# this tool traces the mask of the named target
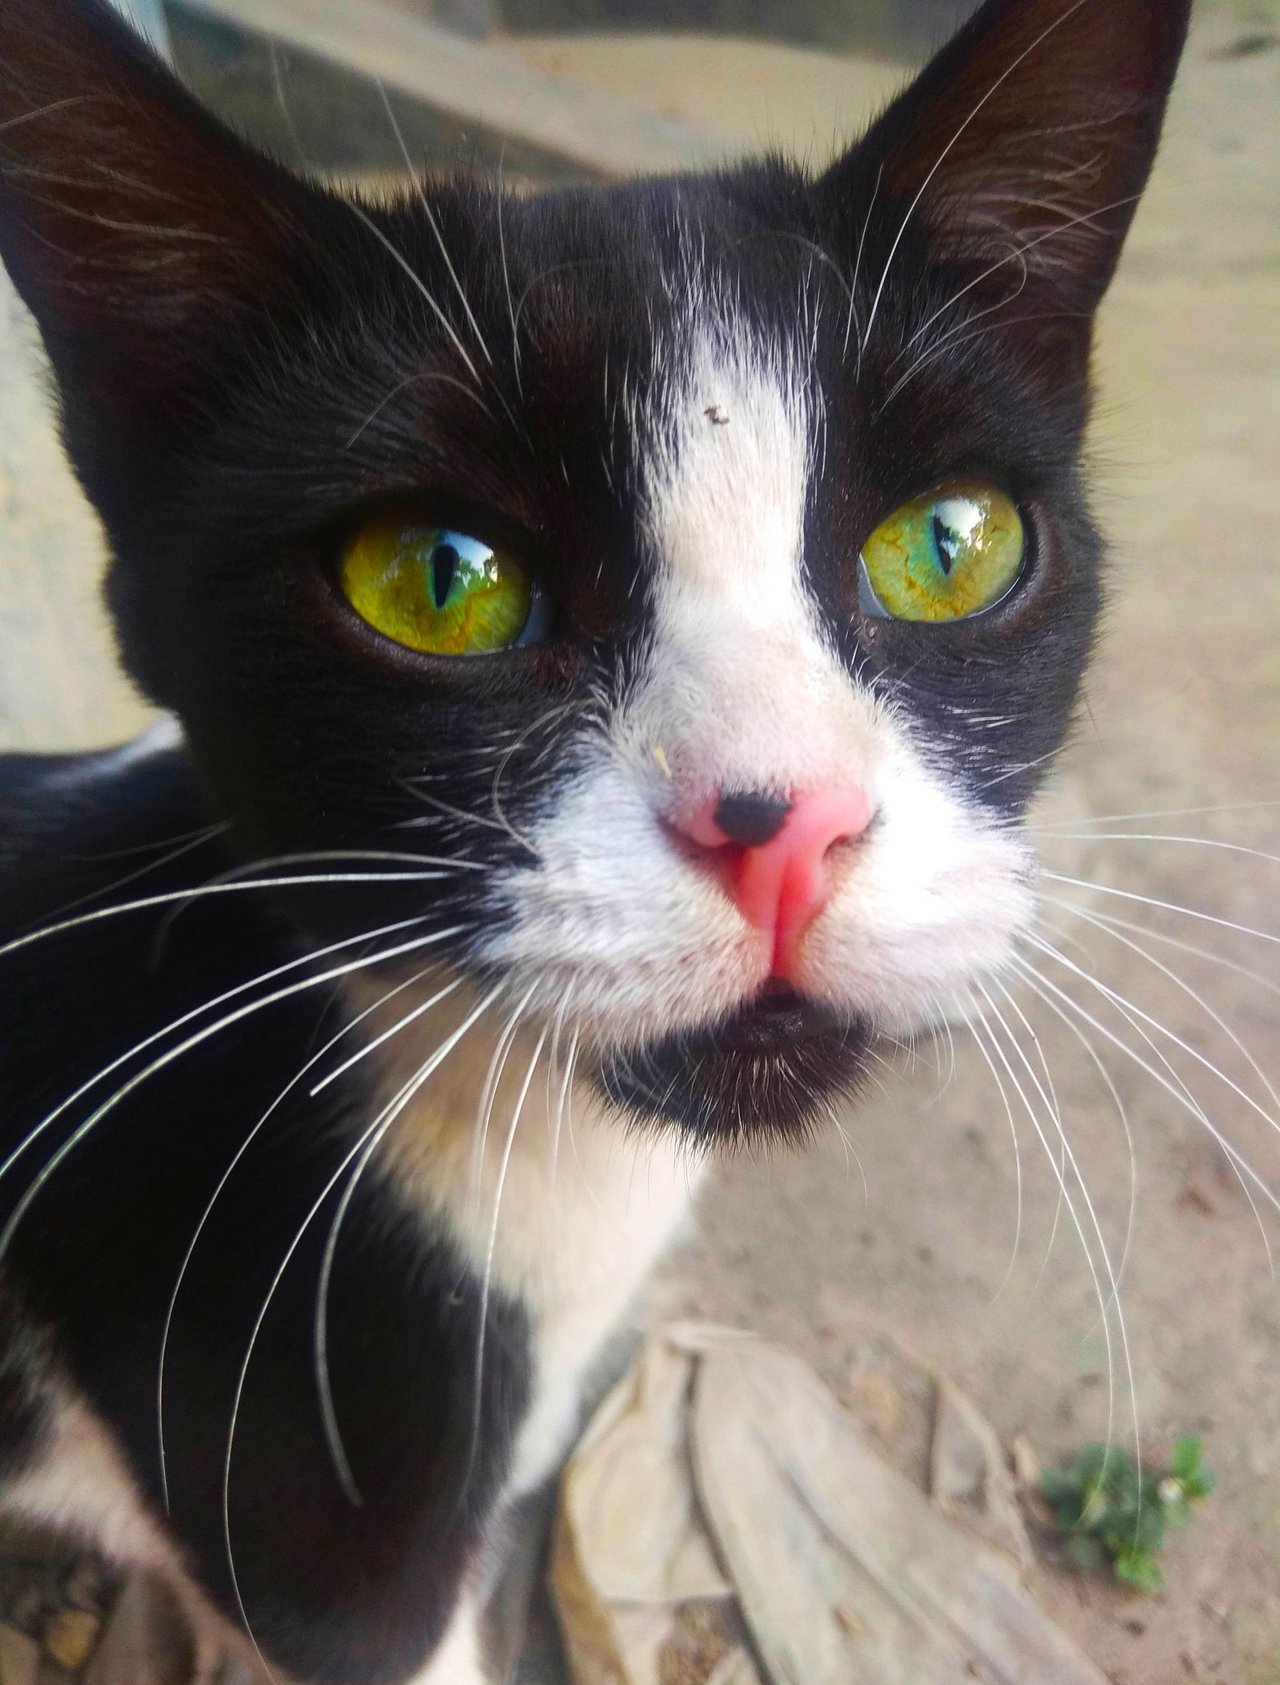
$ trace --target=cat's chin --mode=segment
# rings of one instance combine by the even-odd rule
[[[803,1139],[829,1116],[831,1102],[856,1091],[865,1075],[872,1033],[869,1027],[789,990],[772,985],[727,1019],[645,1042],[639,1046],[605,1054],[596,1079],[608,1100],[634,1119],[676,1125],[707,1144]]]

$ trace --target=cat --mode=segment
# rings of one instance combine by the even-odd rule
[[[1103,559],[1080,468],[1093,322],[1149,171],[1187,26],[1188,0],[989,0],[842,158],[816,175],[774,157],[703,174],[518,195],[468,175],[423,179],[395,203],[362,202],[285,172],[206,113],[100,0],[27,0],[0,13],[0,254],[45,339],[70,458],[110,540],[109,598],[127,671],[170,720],[133,744],[93,755],[0,757],[1,1508],[66,1527],[116,1560],[159,1568],[207,1635],[299,1685],[474,1685],[487,1677],[478,1609],[513,1507],[556,1473],[607,1348],[719,1149],[806,1137],[860,1088],[879,1039],[940,1025],[1008,964],[1035,911],[1035,862],[1020,820],[1069,731],[1100,608]]]

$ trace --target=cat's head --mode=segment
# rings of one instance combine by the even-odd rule
[[[623,1107],[717,1136],[802,1126],[858,1080],[873,1041],[945,1015],[1005,962],[1032,913],[1032,859],[1018,820],[1068,729],[1099,606],[1099,548],[1079,478],[1092,322],[1148,172],[1186,24],[1187,0],[990,0],[854,149],[819,176],[773,160],[714,173],[525,197],[470,178],[428,179],[392,206],[354,205],[261,159],[201,110],[97,0],[27,0],[0,15],[0,252],[40,324],[57,377],[69,453],[111,539],[110,593],[128,666],[149,694],[179,715],[214,801],[249,853],[413,851],[450,863],[441,875],[309,902],[306,917],[341,924],[431,914],[451,963],[580,1038],[582,1064]]]

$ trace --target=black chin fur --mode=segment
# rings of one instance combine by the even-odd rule
[[[636,1121],[674,1124],[708,1146],[803,1142],[822,1120],[830,1101],[856,1093],[865,1077],[872,1036],[867,1024],[842,1020],[815,1004],[791,998],[765,997],[713,1026],[679,1033],[604,1055],[595,1080],[606,1099]]]

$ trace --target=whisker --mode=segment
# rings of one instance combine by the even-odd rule
[[[557,1186],[558,1168],[561,1136],[579,1054],[581,1030],[575,1027],[563,1074],[556,1108],[552,1142],[551,1186],[554,1191]]]
[[[418,1005],[406,1017],[374,1037],[313,1086],[309,1097],[314,1098],[348,1071],[390,1040],[409,1024],[418,1020],[442,1000],[456,991],[462,985],[462,979],[458,978]],[[456,929],[441,933],[442,940],[457,933]]]
[[[1136,1146],[1127,1109],[1112,1076],[1095,1048],[1075,1021],[1066,1015],[1058,1004],[1040,993],[1041,1000],[1079,1041],[1093,1064],[1112,1101],[1120,1121],[1127,1145],[1129,1164],[1129,1196],[1125,1235],[1116,1272],[1117,1283],[1122,1280],[1126,1271],[1136,1224],[1138,1178]]]
[[[1156,928],[1092,909],[1090,917],[1104,924],[1128,931],[1221,967],[1271,993],[1280,995],[1280,982],[1214,951],[1187,942]],[[1053,905],[1073,914],[1081,911],[1079,903],[1056,897],[1041,895],[1042,904]],[[1066,937],[1085,952],[1078,939]]]
[[[1069,20],[1089,0],[1074,0],[1058,18],[1037,35],[1023,51],[1017,55],[975,105],[947,143],[924,179],[909,206],[890,249],[873,302],[863,338],[864,344],[869,340],[896,255],[913,217],[939,170],[971,124],[1007,80],[1046,40]]]
[[[855,317],[855,300],[862,267],[866,238],[882,184],[884,170],[882,164],[879,168],[860,234],[855,261],[853,276],[849,286],[849,315],[847,321],[842,355],[842,359],[847,359],[850,335],[856,325],[858,332],[858,356],[855,371],[855,380],[860,377],[866,344],[866,332]]]
[[[64,1141],[35,1176],[0,1233],[0,1255],[2,1259],[21,1220],[57,1169],[104,1117],[141,1084],[197,1046],[260,1010],[363,968],[432,945],[438,936],[418,937],[371,957],[364,955],[341,966],[328,969],[245,1004],[170,1048],[128,1079],[88,1116]],[[33,1142],[86,1091],[141,1050],[199,1014],[213,1009],[215,1003],[209,1003],[153,1036],[113,1062],[47,1116],[19,1144],[0,1167],[0,1178]],[[320,954],[310,954],[236,987],[218,1000],[228,999],[298,966],[313,962]],[[319,951],[328,953],[372,939],[369,932]],[[419,918],[388,927],[383,933],[427,922]]]
[[[353,884],[440,881],[454,869],[481,870],[485,868],[463,861],[453,862],[439,861],[448,871],[401,873],[337,873],[297,875],[273,878],[227,880],[223,878],[207,884],[141,898],[55,922],[0,944],[0,958],[67,931],[115,917],[215,895],[304,886],[344,886]],[[390,853],[359,857],[409,860],[430,858]],[[350,858],[354,856],[335,853],[333,858]],[[255,863],[249,870],[261,870],[261,863]]]
[[[482,384],[479,372],[451,322],[422,279],[404,255],[363,208],[352,200],[343,200],[346,207],[376,239],[408,277],[436,317],[479,388]],[[491,420],[493,414],[482,404]]]
[[[1060,1183],[1087,1258],[1103,1322],[1108,1364],[1108,1406],[1106,1442],[1109,1448],[1114,1434],[1115,1396],[1115,1370],[1109,1309],[1113,1304],[1132,1406],[1135,1460],[1141,1459],[1141,1433],[1135,1376],[1127,1330],[1111,1256],[1094,1203],[1061,1120],[1053,1117],[1048,1097],[1034,1069],[999,1008],[980,981],[975,985],[990,1005],[1011,1046],[1053,1120],[1094,1233],[1111,1294],[1105,1295],[1091,1246],[1088,1242],[1064,1177]],[[992,1038],[994,1046],[1023,1103],[1057,1177],[1058,1167],[1038,1117],[997,1039]],[[997,985],[1008,999],[1007,991]]]
[[[270,1670],[254,1636],[243,1599],[235,1563],[230,1520],[230,1483],[235,1441],[247,1377],[260,1333],[280,1284],[309,1227],[347,1171],[373,1137],[380,1139],[449,1051],[453,1049],[502,990],[499,984],[488,994],[377,1117],[359,1135],[310,1208],[273,1277],[253,1325],[234,1394],[223,1466],[222,1491],[223,1540],[234,1597],[241,1622],[264,1667]]]
[[[487,1326],[491,1296],[493,1271],[501,1206],[518,1127],[539,1060],[550,1029],[544,1025],[538,1038],[517,1098],[500,1163],[492,1217],[488,1238],[479,1309],[479,1323],[474,1375],[474,1400],[471,1444],[465,1473],[459,1491],[465,1493],[473,1474],[482,1425],[484,1362],[487,1344]]]
[[[58,909],[59,914],[65,914],[73,909],[117,892],[132,883],[195,851],[228,829],[227,825],[221,824],[204,828],[181,839],[169,850],[104,886],[86,893],[62,904]],[[143,849],[118,850],[119,854],[138,854]],[[109,858],[114,856],[100,856],[94,858]]]
[[[1096,832],[1085,833],[1056,831],[1050,833],[1028,828],[1027,834],[1039,837],[1043,840],[1069,840],[1095,842],[1130,842],[1192,845],[1237,853],[1280,865],[1280,855],[1225,840],[1192,836],[1140,833]]]
[[[1040,874],[1045,880],[1109,895],[1183,915],[1271,943],[1280,944],[1280,935],[1261,930],[1192,908],[1091,880],[1082,880],[1042,869]]]
[[[1257,1214],[1264,1243],[1270,1256],[1269,1239],[1244,1178],[1248,1178],[1265,1200],[1280,1213],[1280,1200],[1248,1162],[1231,1144],[1190,1094],[1184,1083],[1165,1077],[1136,1051],[1022,956],[1013,955],[1010,960],[1034,989],[1046,988],[1068,1008],[1130,1059],[1181,1107],[1205,1127],[1239,1175],[1246,1195]],[[1141,1026],[1129,1018],[1123,1007],[1116,1007],[1152,1049],[1154,1054],[1172,1069]]]
[[[488,414],[482,399],[472,386],[454,376],[442,371],[421,371],[405,377],[398,381],[388,390],[344,443],[344,451],[351,451],[388,405],[402,392],[415,385],[426,383],[448,385],[457,389]]]
[[[340,1232],[363,1174],[390,1127],[475,1020],[474,1014],[459,1031],[447,1038],[418,1070],[392,1102],[392,1109],[377,1132],[371,1135],[341,1196],[325,1244],[318,1281],[313,1333],[314,1368],[325,1436],[336,1475],[349,1502],[356,1508],[364,1505],[340,1433],[333,1396],[328,1356],[328,1307],[332,1274]],[[398,1034],[461,985],[460,980],[435,994],[428,1002],[403,1017],[380,1042]]]
[[[355,1016],[324,1044],[279,1093],[260,1117],[235,1153],[215,1188],[198,1221],[181,1263],[168,1304],[160,1345],[157,1390],[158,1447],[163,1504],[166,1515],[171,1511],[164,1418],[167,1357],[175,1311],[189,1267],[202,1235],[221,1196],[237,1167],[271,1117],[288,1096],[314,1067],[342,1040],[382,1006],[430,973],[423,969],[390,990]]]
[[[1078,966],[1047,943],[1029,933],[1027,940],[1040,951],[1083,979],[1127,1015],[1131,1014],[1174,1043],[1180,1050],[1223,1083],[1276,1133],[1280,1135],[1280,1120],[1264,1108],[1239,1084],[1211,1060],[1174,1031],[1146,1012],[1136,1004]],[[1264,1075],[1262,1081],[1270,1090],[1270,1085]],[[1251,1063],[1253,1058],[1242,1048]],[[1227,1031],[1234,1041],[1234,1032]]]
[[[1006,1114],[1014,1149],[1016,1185],[1016,1210],[1015,1233],[1008,1264],[1003,1277],[993,1297],[993,1304],[1003,1294],[1013,1274],[1021,1242],[1024,1211],[1024,1190],[1020,1143],[1012,1108],[1005,1085],[987,1048],[970,1021],[965,1023],[993,1078]],[[982,1020],[988,1036],[992,1033],[979,1007],[978,1014]]]
[[[864,1198],[864,1208],[870,1210],[869,1186],[863,1162],[847,1131],[841,1123],[833,1105],[826,1103],[823,1108],[830,1120],[842,1144],[846,1159],[846,1174],[851,1174],[852,1165],[856,1164],[859,1172]]]
[[[537,987],[537,982],[531,984],[514,1008],[499,1036],[487,1071],[476,1116],[477,1127],[472,1159],[472,1177],[477,1215],[481,1198],[483,1161],[493,1107],[510,1052],[515,1040],[521,1018]]]
[[[503,212],[506,199],[506,191],[502,181],[507,141],[505,136],[499,160],[496,205],[499,250],[505,297],[511,329],[512,341],[512,365],[518,395],[523,403],[525,399],[522,376],[520,343],[509,269]]]
[[[1136,954],[1158,971],[1198,1006],[1227,1037],[1240,1053],[1264,1087],[1280,1116],[1280,1095],[1262,1067],[1242,1039],[1213,1007],[1187,982],[1141,945],[1114,928],[1105,920],[1097,918],[1081,907],[1076,914],[1086,922]]]
[[[971,291],[1010,262],[1021,258],[1049,240],[1059,236],[1084,223],[1092,223],[1098,217],[1123,208],[1138,201],[1141,195],[1129,195],[1124,198],[1073,217],[1055,225],[1034,239],[1015,247],[952,295],[945,304],[935,310],[905,343],[895,362],[899,361],[935,322]],[[1066,207],[1044,206],[1060,213]],[[966,325],[978,320],[980,316],[966,319]],[[946,336],[939,343],[946,344]],[[1015,200],[1019,205],[1026,201]]]
[[[420,172],[412,163],[401,126],[395,114],[383,82],[378,80],[377,89],[407,171],[413,183],[422,209],[431,227],[455,290],[482,352],[491,366],[493,360],[469,301],[460,281],[421,181]]]
[[[1077,816],[1055,821],[1047,820],[1043,829],[1063,824],[1070,824],[1087,826],[1154,819],[1192,817],[1206,815],[1252,811],[1280,807],[1280,799],[1263,800],[1182,808],[1107,814],[1089,817]]]

